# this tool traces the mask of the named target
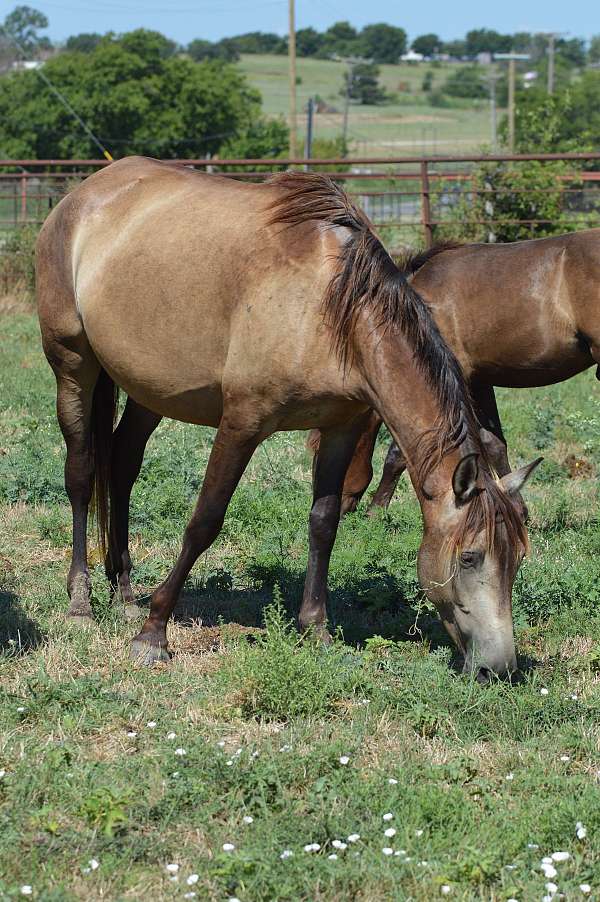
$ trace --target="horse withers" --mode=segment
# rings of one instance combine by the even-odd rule
[[[101,538],[107,543],[106,572],[129,606],[133,603],[128,545],[128,499],[149,437],[163,416],[217,428],[199,500],[185,531],[181,553],[171,572],[152,595],[149,615],[133,643],[133,655],[146,663],[169,659],[166,625],[194,561],[218,536],[230,498],[257,445],[275,431],[320,428],[321,440],[313,475],[313,502],[309,520],[309,560],[298,624],[328,639],[326,624],[327,572],[340,512],[340,500],[345,472],[372,408],[378,412],[407,454],[407,466],[421,505],[425,529],[418,568],[423,585],[435,593],[444,623],[479,680],[516,671],[511,605],[512,583],[528,541],[516,489],[529,473],[517,475],[512,485],[501,485],[490,474],[459,364],[444,342],[428,310],[376,237],[368,220],[327,176],[286,172],[261,185],[243,183],[144,158],[126,158],[91,176],[60,202],[47,219],[37,244],[37,294],[43,346],[57,381],[57,413],[67,450],[64,480],[73,511],[73,555],[68,577],[69,615],[83,619],[92,616],[87,558],[87,517],[94,483]],[[123,417],[113,432],[118,387],[129,395]]]

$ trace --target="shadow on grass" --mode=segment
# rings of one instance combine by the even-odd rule
[[[43,640],[43,636],[36,623],[27,616],[21,608],[18,596],[12,592],[0,589],[0,654],[8,652],[12,654],[24,654],[40,645]]]
[[[328,609],[330,631],[341,630],[344,641],[353,646],[361,645],[369,638],[375,635],[398,641],[427,641],[432,649],[451,644],[438,620],[426,612],[420,611],[407,600],[405,588],[390,574],[381,572],[368,579],[357,579],[349,586],[336,587],[330,590]],[[227,573],[210,579],[204,584],[187,584],[174,613],[174,619],[182,625],[195,621],[211,627],[223,622],[233,622],[246,627],[263,627],[263,608],[272,601],[274,584],[279,586],[285,608],[291,619],[297,618],[302,596],[304,576],[278,565],[253,574],[259,587],[244,589],[234,588]]]

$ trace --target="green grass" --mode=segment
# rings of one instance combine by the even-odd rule
[[[381,65],[380,82],[396,98],[393,103],[380,106],[363,106],[352,104],[349,119],[349,137],[353,155],[396,156],[477,152],[491,140],[488,102],[475,101],[450,109],[431,107],[421,88],[425,72],[432,67],[425,64]],[[315,137],[331,139],[342,133],[343,100],[340,95],[346,64],[334,61],[300,58],[296,64],[300,82],[297,87],[297,98],[301,135],[305,130],[303,111],[310,96],[318,95],[337,112],[322,113],[315,116]],[[287,115],[289,94],[286,56],[244,55],[238,65],[262,94],[264,111],[270,115]],[[441,87],[451,72],[461,64],[445,63],[434,69],[434,87]]]
[[[173,663],[146,671],[129,663],[127,642],[134,629],[111,604],[96,553],[92,555],[97,625],[83,630],[65,621],[70,518],[62,487],[63,447],[54,416],[54,382],[40,351],[37,325],[31,313],[0,315],[0,695],[0,891],[5,899],[20,898],[20,886],[31,885],[36,899],[178,900],[195,891],[200,900],[428,900],[440,898],[445,885],[454,900],[540,900],[547,892],[540,859],[557,851],[570,852],[553,879],[567,900],[584,899],[578,885],[588,882],[600,898],[599,714],[600,706],[599,522],[596,474],[600,461],[600,393],[592,372],[550,389],[498,393],[514,463],[542,454],[547,458],[528,493],[533,550],[518,579],[514,603],[518,646],[527,673],[523,685],[481,687],[451,670],[452,649],[416,587],[415,558],[421,533],[418,506],[404,482],[388,514],[369,521],[362,509],[343,522],[331,564],[331,612],[339,637],[330,650],[299,642],[288,618],[297,610],[306,560],[306,522],[310,500],[310,463],[301,434],[279,434],[258,451],[233,501],[222,536],[194,569],[171,627]],[[132,503],[132,544],[137,592],[146,596],[172,563],[210,451],[211,431],[165,421],[152,439]],[[377,449],[378,469],[386,448],[383,438]],[[588,835],[575,836],[580,820]]]

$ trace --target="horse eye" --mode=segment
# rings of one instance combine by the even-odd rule
[[[460,558],[460,562],[463,567],[467,568],[476,566],[481,560],[482,556],[481,552],[475,551],[466,551],[461,553]]]

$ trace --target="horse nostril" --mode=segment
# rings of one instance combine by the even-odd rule
[[[481,667],[478,672],[476,678],[477,682],[482,685],[486,685],[490,683],[492,679],[493,675],[492,671],[485,667]]]

